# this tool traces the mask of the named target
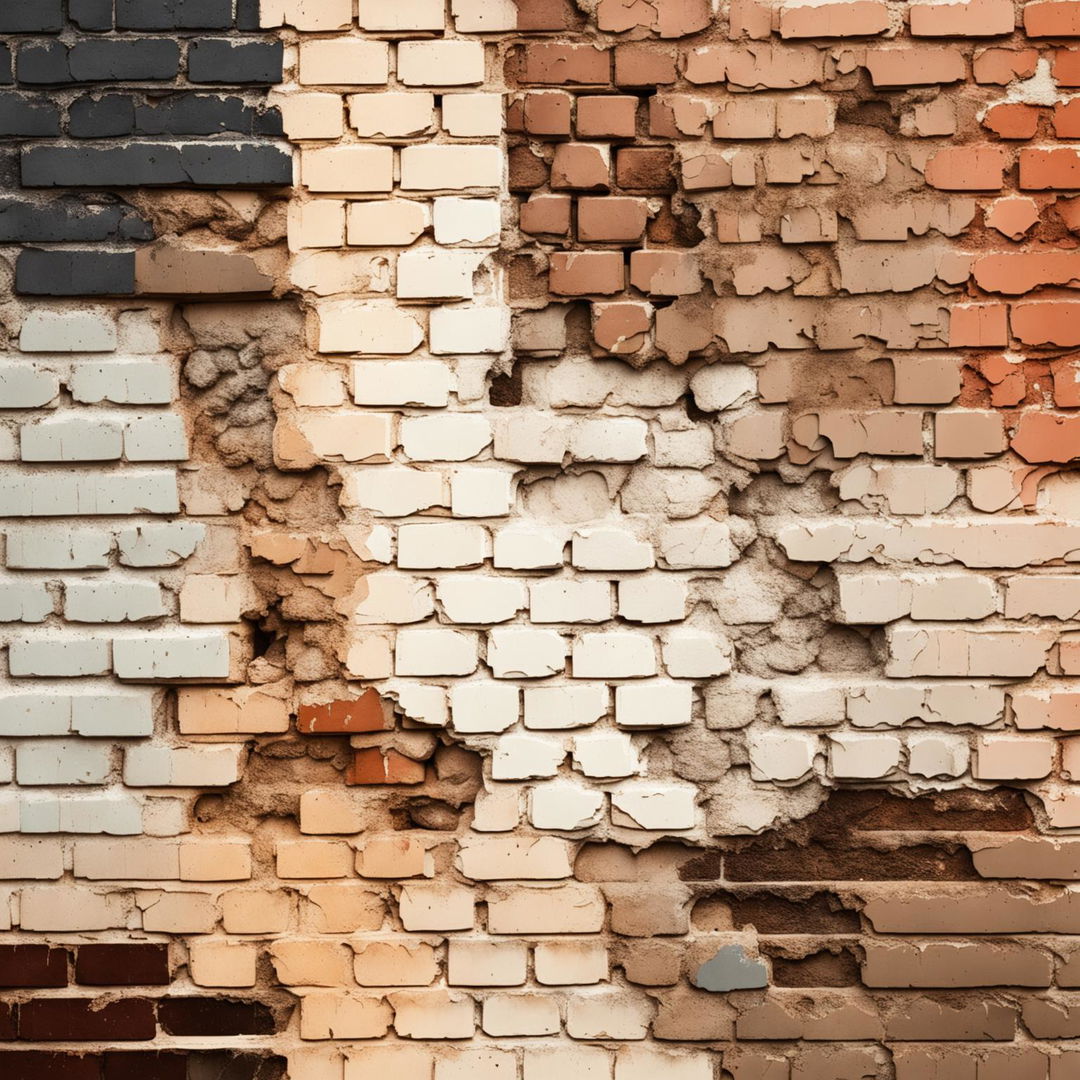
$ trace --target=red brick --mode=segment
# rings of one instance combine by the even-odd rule
[[[953,306],[950,310],[949,347],[981,347],[1004,346],[1008,344],[1008,316],[1007,305],[1000,303],[985,303],[981,304],[965,304]]]
[[[572,198],[568,195],[544,194],[534,194],[527,201],[520,203],[519,222],[521,230],[530,235],[550,235],[565,236],[569,234],[571,228]]]
[[[1021,417],[1011,444],[1012,449],[1026,461],[1033,464],[1050,462],[1067,463],[1080,458],[1080,417],[1055,415],[1047,412],[1025,412]]]
[[[973,66],[973,74],[976,82],[982,84],[1005,85],[1016,79],[1028,78],[1034,74],[1039,53],[1033,49],[1016,50],[1003,48],[988,48],[975,55]]]
[[[964,80],[967,75],[967,66],[963,55],[958,49],[926,46],[922,47],[909,46],[867,49],[866,64],[874,86],[905,86],[946,84]]]
[[[297,729],[302,734],[361,733],[393,729],[393,715],[388,717],[380,695],[374,688],[368,688],[357,699],[336,701],[320,705],[301,705],[298,710]]]
[[[1041,111],[1038,107],[1020,103],[1003,103],[991,107],[987,112],[982,122],[983,126],[1005,139],[1016,139],[1027,140],[1035,136]]]
[[[1062,347],[1080,346],[1080,301],[1057,301],[1049,300],[1017,303],[1011,304],[1010,321],[1013,335],[1026,345],[1052,345]]]
[[[1054,110],[1052,120],[1055,135],[1060,138],[1080,138],[1080,99],[1075,98],[1067,102],[1058,103]]]
[[[353,762],[345,774],[346,784],[357,786],[364,785],[413,785],[423,783],[425,778],[425,763],[412,760],[391,749],[384,753],[378,748],[369,748],[356,751]]]
[[[1075,87],[1080,86],[1080,49],[1061,49],[1053,53],[1052,74],[1055,81],[1060,87]]]
[[[626,0],[599,0],[596,9],[597,26],[600,30],[611,33],[620,33],[640,29],[655,31],[665,38],[676,38],[695,33],[708,27],[711,20],[711,12],[708,0],[651,0],[647,3],[633,2]]]
[[[1029,37],[1069,37],[1080,36],[1080,0],[1037,0],[1025,4],[1023,21],[1025,31]]]
[[[1039,148],[1023,148],[1019,156],[1019,187],[1024,190],[1080,190],[1080,151],[1070,148],[1043,149]]]

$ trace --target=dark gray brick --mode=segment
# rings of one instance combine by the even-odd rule
[[[9,85],[13,82],[12,67],[12,56],[10,48],[5,44],[0,44],[0,85]]]
[[[25,137],[38,137],[57,136],[61,133],[59,108],[51,101],[42,99],[40,94],[29,96],[12,93],[2,93],[0,97],[0,137],[18,136]]]
[[[151,143],[135,143],[126,146],[105,148],[63,147],[41,145],[24,149],[21,154],[21,179],[25,187],[89,187],[194,186],[221,187],[283,186],[292,183],[292,154],[278,146],[247,143],[219,143],[174,145]]]
[[[16,75],[19,82],[30,85],[61,84],[72,82],[67,47],[59,41],[36,45],[24,45],[19,48],[16,60]]]
[[[236,0],[236,28],[242,31],[256,31],[260,29],[260,17],[259,0]]]
[[[135,101],[131,96],[110,94],[99,97],[84,96],[77,99],[69,106],[68,133],[75,138],[103,138],[129,136],[135,133]]]
[[[157,30],[184,29],[225,29],[233,26],[232,0],[116,0],[116,25],[120,29]]]
[[[86,31],[107,31],[113,29],[113,5],[112,0],[68,0],[69,6],[69,18],[80,29]]]
[[[252,134],[277,134],[276,130],[267,132],[259,109],[234,96],[224,97],[202,94],[178,94],[156,103],[137,105],[135,117],[136,133],[146,135],[209,135],[219,133]]]
[[[229,39],[206,39],[192,43],[188,56],[188,78],[194,83],[249,84],[274,84],[282,81],[283,42],[252,42],[236,43]]]
[[[112,252],[28,249],[20,252],[16,264],[15,291],[26,295],[57,296],[132,295],[135,289],[135,257],[133,252]]]
[[[65,195],[43,201],[31,202],[16,198],[0,199],[0,242],[39,243],[86,243],[110,240],[146,241],[154,239],[153,230],[149,223],[140,218],[133,208],[119,201],[92,203],[88,200],[108,197]]]
[[[79,42],[70,49],[69,66],[72,78],[77,81],[149,80],[173,79],[178,74],[180,63],[180,48],[177,42],[165,39],[145,39],[141,40],[92,40]]]
[[[24,33],[22,32],[45,33],[59,32],[63,26],[62,0],[0,0],[0,32]]]

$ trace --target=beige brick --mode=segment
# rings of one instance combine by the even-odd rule
[[[269,955],[278,979],[285,986],[335,987],[353,984],[348,948],[341,942],[309,940],[278,940],[270,946]]]
[[[394,183],[394,151],[392,147],[375,145],[340,146],[306,149],[301,152],[301,181],[310,190],[316,192],[363,193],[391,191]]]
[[[254,945],[234,943],[223,940],[209,939],[189,942],[189,972],[194,984],[205,987],[232,988],[253,987],[256,982],[256,967],[258,951]]]
[[[304,85],[342,86],[381,85],[387,82],[389,71],[389,46],[383,42],[344,38],[301,42],[299,53],[299,82]]]

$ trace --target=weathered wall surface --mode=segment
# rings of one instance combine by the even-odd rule
[[[0,246],[5,289],[0,309],[0,647],[0,1077],[87,1080],[563,1080],[1068,1080],[1080,1070],[1080,689],[1078,352],[1080,8],[1076,0],[779,4],[661,0],[116,0],[6,0],[0,13]]]

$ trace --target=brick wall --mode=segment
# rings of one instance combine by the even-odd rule
[[[0,1077],[90,1080],[562,1080],[1053,1080],[1080,1072],[1080,711],[1076,444],[1080,156],[1073,89],[1080,84],[1080,1],[783,4],[694,0],[261,0],[6,0],[0,21],[11,64],[0,98],[6,190],[0,210],[7,290],[0,308],[0,648]]]

